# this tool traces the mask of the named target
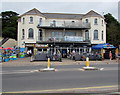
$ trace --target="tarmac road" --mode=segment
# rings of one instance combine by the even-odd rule
[[[73,93],[82,92],[86,92],[93,91],[91,92],[102,91],[113,90],[117,90],[118,86],[118,64],[101,64],[93,65],[91,66],[96,66],[103,69],[99,70],[93,71],[84,71],[80,69],[85,65],[74,64],[76,65],[71,64],[73,65],[53,65],[52,67],[56,68],[58,70],[54,72],[38,72],[34,71],[37,70],[41,68],[45,68],[46,67],[45,65],[33,66],[27,66],[9,67],[4,67],[3,65],[2,83],[3,83],[2,92],[5,93],[47,93],[66,92]]]

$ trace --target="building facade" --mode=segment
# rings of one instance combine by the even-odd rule
[[[42,13],[38,10],[34,8],[34,9],[31,10],[27,12],[20,16],[20,17],[18,20],[18,46],[23,48],[32,49],[34,52],[34,49],[40,50],[40,51],[49,47],[52,48],[59,47],[57,48],[61,49],[61,52],[66,52],[71,49],[76,49],[76,52],[79,48],[79,50],[84,47],[89,47],[89,50],[92,45],[94,45],[104,43],[106,43],[106,23],[103,16],[92,10],[85,14],[74,14],[56,13]],[[84,49],[83,50],[84,52]]]

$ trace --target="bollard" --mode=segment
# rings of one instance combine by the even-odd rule
[[[86,57],[86,67],[89,67],[89,59],[90,58]]]
[[[50,63],[50,58],[48,58],[48,67],[49,69],[51,64]]]

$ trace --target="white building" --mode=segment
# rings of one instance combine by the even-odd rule
[[[63,49],[67,49],[67,50],[71,48],[81,48],[85,46],[90,47],[93,45],[102,43],[106,43],[106,22],[104,21],[104,17],[92,10],[85,14],[74,14],[56,13],[42,13],[38,10],[34,8],[34,9],[31,10],[21,15],[18,21],[18,46],[21,47],[27,47],[28,49],[32,49],[32,50],[36,48],[39,50],[40,50],[46,46],[50,47],[53,46],[57,46],[63,50]]]

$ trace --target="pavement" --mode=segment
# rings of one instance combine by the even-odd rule
[[[32,66],[39,65],[47,65],[47,61],[38,61],[30,62],[31,58],[29,57],[25,57],[27,58],[18,58],[18,60],[11,60],[7,62],[3,62],[2,65],[3,66],[25,66],[34,65]],[[76,61],[64,58],[63,57],[62,62],[56,61],[51,61],[51,64],[58,65],[63,65],[78,64],[85,64],[86,61]],[[112,61],[108,60],[103,60],[105,61],[90,61],[90,64],[116,64],[120,63],[120,60],[119,62],[115,60],[110,60]]]

